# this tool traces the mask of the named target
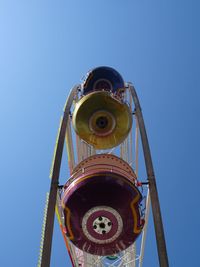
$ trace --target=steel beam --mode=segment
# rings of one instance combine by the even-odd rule
[[[152,210],[155,230],[157,246],[158,253],[159,259],[160,267],[169,267],[167,252],[163,226],[160,206],[156,182],[153,166],[147,135],[146,131],[143,117],[139,101],[135,88],[131,84],[127,84],[131,92],[135,106],[135,113],[137,118],[140,131],[141,138],[143,149],[143,150],[145,161],[147,176],[149,184],[149,189],[152,206]]]
[[[59,178],[61,162],[63,150],[66,131],[71,106],[74,99],[74,96],[77,90],[78,86],[75,86],[71,91],[67,100],[64,108],[64,112],[58,134],[57,143],[55,149],[55,155],[52,168],[51,184],[50,187],[49,200],[47,210],[47,214],[45,227],[44,238],[43,248],[41,262],[41,267],[50,267],[51,251],[52,244],[53,230],[54,225],[55,209],[57,193],[58,186],[59,182]]]

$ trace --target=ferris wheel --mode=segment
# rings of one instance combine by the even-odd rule
[[[135,89],[131,83],[126,83],[117,71],[109,67],[98,67],[88,72],[82,83],[77,85],[72,88],[65,105],[56,143],[52,167],[50,192],[47,196],[40,255],[38,267],[50,267],[50,258],[54,219],[54,214],[56,214],[67,250],[73,267],[103,267],[110,266],[143,267],[143,262],[146,236],[150,206],[152,207],[160,267],[168,267],[168,261],[163,228],[155,177],[146,132],[139,102]],[[147,173],[147,179],[138,179],[139,161],[139,141],[141,137]],[[62,159],[62,153],[65,148],[67,152],[68,162],[65,162],[65,168],[69,170],[70,174],[63,185],[58,182]]]

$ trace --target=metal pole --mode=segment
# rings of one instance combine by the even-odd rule
[[[133,99],[135,106],[135,111],[138,121],[140,132],[142,143],[144,156],[148,180],[149,182],[149,188],[151,200],[155,231],[156,235],[157,247],[159,259],[160,267],[169,267],[167,252],[165,239],[163,226],[160,207],[158,194],[153,166],[147,135],[144,122],[142,113],[138,97],[135,88],[131,85],[129,83],[128,87],[129,86]]]
[[[59,176],[62,156],[66,130],[67,124],[69,117],[70,110],[74,97],[74,95],[78,87],[79,86],[75,86],[71,91],[71,92],[68,98],[64,109],[64,113],[59,130],[57,142],[55,150],[55,155],[53,163],[51,182],[47,212],[46,222],[45,226],[44,239],[42,255],[41,262],[41,267],[50,267],[51,251],[52,243],[53,231],[55,212],[56,199],[59,180]]]

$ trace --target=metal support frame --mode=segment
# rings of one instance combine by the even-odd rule
[[[59,182],[59,176],[62,156],[64,144],[66,130],[69,117],[70,109],[74,99],[74,96],[76,92],[79,87],[79,84],[72,89],[66,102],[66,104],[64,108],[64,114],[62,118],[61,124],[59,129],[57,141],[55,149],[55,155],[52,168],[52,173],[50,189],[48,206],[47,209],[47,214],[45,226],[43,247],[41,261],[41,267],[49,267],[50,265],[51,253],[53,230],[54,225],[55,209],[57,195],[57,191]]]
[[[44,238],[41,258],[41,262],[40,267],[50,267],[51,252],[53,232],[55,212],[56,201],[59,182],[59,176],[62,156],[65,138],[68,125],[69,121],[70,113],[70,109],[74,100],[80,85],[76,85],[71,91],[65,105],[64,110],[64,114],[62,118],[59,130],[55,149],[55,153],[52,168],[51,183],[46,218],[45,223]],[[137,121],[139,127],[145,161],[146,168],[149,187],[149,191],[151,200],[151,204],[153,213],[154,224],[156,236],[158,255],[159,257],[160,267],[169,267],[166,246],[163,227],[160,207],[154,172],[153,167],[149,145],[144,122],[139,101],[137,95],[135,88],[131,84],[127,84],[127,86],[130,91],[135,107],[135,114]],[[140,256],[142,262],[144,251],[144,241],[142,244],[142,252]],[[85,144],[81,144],[81,151],[84,152]],[[127,145],[125,142],[123,145],[125,150]],[[141,267],[141,261],[140,264]]]
[[[157,247],[159,259],[160,267],[169,267],[167,252],[163,226],[159,201],[158,193],[157,189],[155,176],[153,166],[148,140],[146,131],[143,117],[139,101],[136,91],[133,85],[129,84],[128,85],[129,89],[130,89],[135,106],[135,113],[137,117],[140,132],[144,155],[146,168],[147,176],[149,183],[149,189],[152,207],[153,217],[156,236]]]

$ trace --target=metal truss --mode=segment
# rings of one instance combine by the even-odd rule
[[[54,158],[52,166],[51,184],[47,206],[45,215],[41,249],[41,254],[38,267],[46,267],[50,266],[50,260],[53,231],[54,217],[55,211],[62,231],[67,250],[71,260],[72,266],[81,267],[85,267],[89,266],[100,267],[112,266],[143,267],[143,262],[148,221],[150,206],[152,206],[155,229],[160,267],[168,267],[168,261],[162,221],[156,184],[148,141],[141,110],[138,98],[135,89],[130,83],[126,85],[125,99],[133,113],[134,123],[131,131],[123,143],[117,147],[106,151],[96,150],[77,136],[73,129],[71,121],[74,106],[81,96],[81,85],[77,85],[72,89],[65,106],[56,144]],[[134,170],[137,177],[139,169],[138,157],[139,151],[139,136],[141,137],[147,173],[147,179],[144,186],[139,180],[138,183],[144,191],[143,193],[144,197],[141,208],[141,212],[145,219],[145,223],[140,240],[136,242],[126,250],[110,258],[92,255],[82,251],[74,246],[67,238],[64,232],[64,218],[62,213],[61,204],[62,187],[59,184],[59,175],[64,144],[66,146],[68,158],[68,167],[71,173],[74,168],[79,162],[92,155],[104,153],[114,154],[126,161]]]

